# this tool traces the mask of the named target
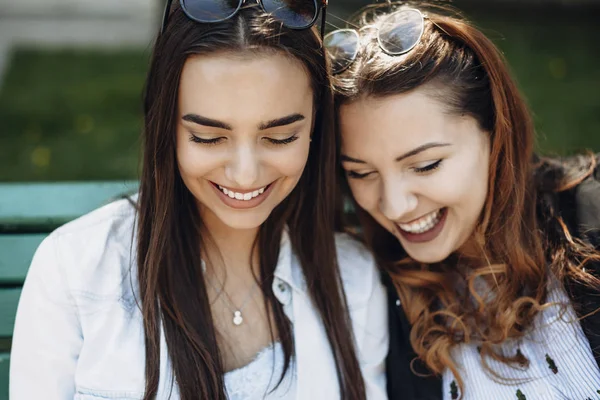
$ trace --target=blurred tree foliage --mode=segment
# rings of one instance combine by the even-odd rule
[[[10,181],[95,180],[128,178],[137,176],[142,109],[141,94],[146,71],[147,55],[142,51],[137,52],[127,51],[106,53],[97,51],[59,51],[17,50],[5,78],[0,95],[0,181]]]
[[[146,51],[103,51],[16,49],[0,91],[0,181],[92,180],[133,178],[137,176],[140,151],[141,101],[148,56]],[[595,10],[587,12],[580,8],[505,8],[468,9],[467,13],[502,48],[533,111],[538,133],[538,148],[545,153],[565,154],[588,148],[600,152],[600,55],[598,51],[596,22],[600,14]]]

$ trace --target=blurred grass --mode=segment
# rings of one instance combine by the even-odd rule
[[[146,71],[147,55],[140,51],[122,51],[112,52],[72,50],[53,51],[19,49],[14,53],[0,92],[0,181],[94,180],[131,178],[137,176],[141,122],[141,93]]]
[[[142,51],[60,51],[21,49],[16,51],[0,91],[0,181],[38,181],[116,179],[137,177],[141,121],[141,96],[148,55]],[[587,148],[600,152],[600,54],[597,43],[598,29],[595,25],[599,14],[562,10],[520,9],[487,10],[480,9],[467,13],[499,46],[505,54],[520,86],[533,110],[538,133],[538,148],[545,153],[567,154]]]
[[[532,110],[537,132],[538,150],[543,153],[567,154],[588,149],[600,152],[600,55],[597,38],[599,31],[597,24],[598,12],[588,13],[581,9],[575,10],[551,11],[538,10],[524,14],[517,9],[499,15],[471,13],[474,21],[500,47],[508,61],[513,73]]]

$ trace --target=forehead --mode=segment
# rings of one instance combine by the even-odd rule
[[[261,52],[256,54],[242,55],[227,53],[193,56],[186,61],[182,73],[179,92],[179,106],[181,114],[196,113],[212,118],[232,121],[260,121],[305,110],[312,107],[313,93],[309,76],[301,62],[281,52]]]
[[[340,126],[342,137],[342,147],[344,152],[353,152],[349,156],[357,155],[371,156],[375,159],[378,154],[382,156],[389,152],[391,156],[396,157],[402,152],[409,151],[423,144],[430,142],[455,142],[461,139],[461,131],[465,122],[464,118],[449,113],[439,100],[429,94],[426,90],[418,89],[411,92],[379,98],[367,97],[361,98],[340,108]]]

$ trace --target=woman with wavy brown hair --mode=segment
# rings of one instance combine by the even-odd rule
[[[390,399],[594,399],[600,392],[600,314],[600,280],[600,170],[593,154],[560,160],[535,157],[533,152],[534,134],[530,114],[499,51],[484,34],[447,7],[419,5],[395,4],[368,8],[357,19],[358,29],[337,30],[324,38],[332,57],[339,115],[340,162],[362,226],[362,235],[377,257],[390,291],[390,352],[388,356],[388,392]]]
[[[10,391],[12,400],[120,399],[223,400],[331,399],[358,400],[385,398],[384,363],[388,347],[386,296],[375,263],[368,250],[345,234],[334,234],[336,199],[335,134],[333,128],[333,97],[321,36],[313,26],[325,4],[313,0],[285,3],[275,0],[248,1],[184,0],[167,4],[163,29],[156,40],[147,78],[144,108],[144,150],[139,197],[117,201],[57,229],[39,246],[27,276],[17,314],[11,360]]]

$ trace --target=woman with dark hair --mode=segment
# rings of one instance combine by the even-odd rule
[[[600,170],[593,155],[557,160],[536,157],[533,152],[534,133],[529,112],[497,48],[482,33],[449,8],[419,4],[415,7],[404,4],[369,8],[358,19],[359,30],[347,29],[333,32],[324,39],[334,66],[341,144],[340,159],[349,192],[353,197],[365,240],[373,250],[389,287],[390,351],[387,359],[388,392],[390,399],[594,399],[600,392],[600,318],[599,309],[600,237]]]
[[[374,261],[365,248],[343,234],[334,235],[336,175],[332,93],[320,35],[313,27],[321,7],[314,0],[292,4],[266,0],[247,6],[233,2],[189,0],[167,8],[164,26],[155,44],[145,91],[144,153],[139,197],[112,203],[56,230],[41,244],[33,260],[20,300],[12,349],[10,391],[12,400],[53,399],[372,399],[385,398],[384,360],[388,349],[386,298]]]

